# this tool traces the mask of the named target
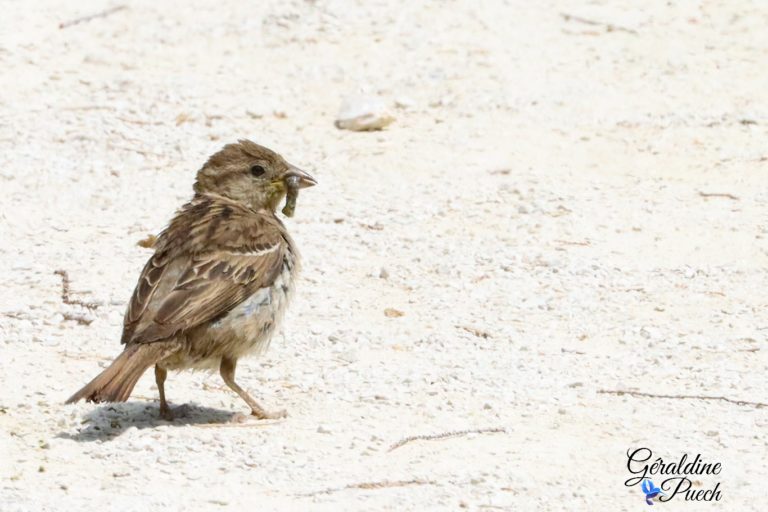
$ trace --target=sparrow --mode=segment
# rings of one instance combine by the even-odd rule
[[[125,314],[122,335],[123,352],[105,370],[66,401],[72,403],[84,399],[91,402],[122,402],[127,400],[140,377],[153,365],[159,394],[161,418],[171,420],[173,416],[166,399],[164,384],[169,370],[199,369],[218,370],[224,382],[248,404],[253,415],[260,419],[285,417],[285,411],[268,412],[234,380],[238,359],[249,354],[265,351],[293,293],[295,280],[300,269],[300,257],[296,246],[275,210],[286,196],[285,215],[292,216],[299,189],[316,185],[316,180],[306,172],[290,164],[276,152],[248,140],[238,140],[211,156],[197,173],[193,199],[180,208],[154,243],[155,252],[143,268]]]

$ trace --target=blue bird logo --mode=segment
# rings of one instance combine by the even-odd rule
[[[653,505],[653,499],[660,495],[665,496],[667,495],[658,487],[656,487],[652,480],[645,478],[642,482],[641,488],[645,496],[645,500],[648,505]]]

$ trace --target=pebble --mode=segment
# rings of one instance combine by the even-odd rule
[[[373,96],[356,95],[344,99],[339,110],[335,124],[336,128],[354,131],[367,131],[380,130],[392,123],[395,119],[385,102],[380,98]]]

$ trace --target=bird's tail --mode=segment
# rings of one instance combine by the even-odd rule
[[[141,376],[148,368],[167,356],[174,351],[167,343],[160,342],[145,344],[134,344],[129,346],[114,360],[110,366],[68,399],[65,403],[73,403],[83,399],[90,402],[122,402],[126,401]]]

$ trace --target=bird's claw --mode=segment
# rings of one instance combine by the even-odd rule
[[[264,419],[281,419],[287,417],[287,410],[283,409],[277,411],[273,411],[257,410],[253,409],[251,415],[261,420]]]

